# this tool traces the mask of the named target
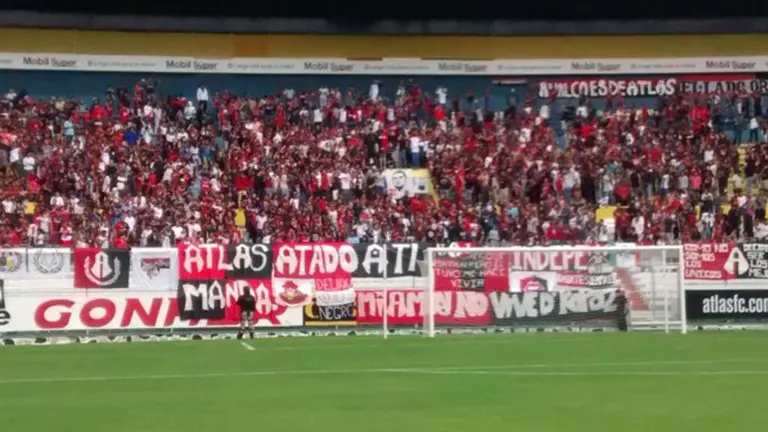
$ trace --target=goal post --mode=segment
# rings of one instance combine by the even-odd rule
[[[628,301],[628,319],[630,330],[655,330],[687,332],[686,324],[685,287],[682,245],[641,246],[629,243],[611,246],[494,247],[448,248],[428,248],[425,253],[426,275],[422,306],[424,335],[433,338],[438,327],[524,327],[530,329],[615,327],[619,320],[615,299],[621,292]]]

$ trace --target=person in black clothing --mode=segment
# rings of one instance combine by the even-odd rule
[[[614,303],[616,307],[617,326],[619,331],[624,332],[628,331],[628,313],[629,315],[628,301],[623,290],[617,289],[615,294]]]
[[[238,299],[236,304],[239,306],[241,319],[240,320],[240,326],[237,338],[241,340],[247,327],[250,337],[252,340],[254,336],[253,325],[253,319],[255,307],[255,298],[251,292],[250,288],[246,287]]]

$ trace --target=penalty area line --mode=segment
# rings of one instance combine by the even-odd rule
[[[243,341],[242,343],[241,341],[241,346],[243,346],[246,350],[251,351],[255,351],[255,348],[251,345],[248,343]]]

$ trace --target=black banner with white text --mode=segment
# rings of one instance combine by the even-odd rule
[[[721,290],[689,290],[685,291],[687,319],[693,321],[705,321],[709,320],[718,321],[761,321],[768,320],[768,289],[760,290],[735,290],[723,289]]]
[[[488,293],[489,301],[493,314],[493,324],[500,325],[528,325],[532,324],[551,325],[563,325],[589,322],[611,324],[615,323],[618,317],[615,291],[611,289],[602,290],[590,289],[574,289],[554,292],[539,291],[519,292],[496,292]]]

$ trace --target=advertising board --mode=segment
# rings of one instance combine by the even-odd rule
[[[206,74],[310,75],[432,75],[471,76],[608,75],[641,75],[768,72],[768,56],[588,59],[578,58],[538,59],[502,59],[473,61],[453,60],[431,60],[416,58],[408,58],[369,60],[354,60],[343,58],[274,58],[244,57],[208,58],[157,56],[35,53],[0,53],[0,69],[16,70],[159,73]],[[651,94],[665,92],[670,83],[656,80],[644,80],[635,82],[591,83],[586,82],[564,87],[570,92],[593,91],[597,94],[611,90]]]

